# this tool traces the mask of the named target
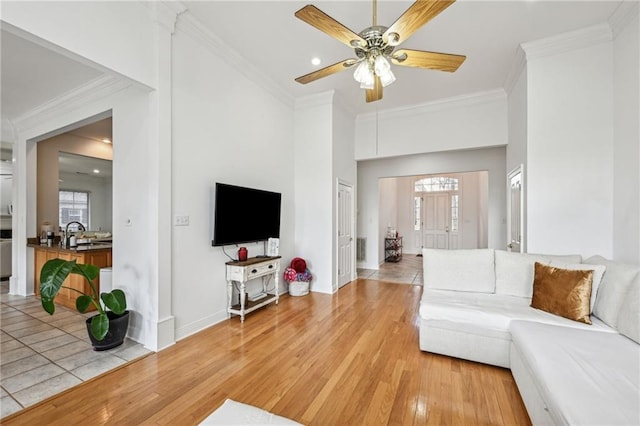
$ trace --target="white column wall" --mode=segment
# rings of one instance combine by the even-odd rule
[[[613,178],[614,190],[613,219],[613,258],[619,261],[640,264],[640,105],[640,30],[637,3],[634,17],[628,22],[617,36],[613,44],[614,118]]]
[[[333,201],[332,237],[332,274],[333,278],[332,287],[332,292],[338,291],[338,232],[337,228],[338,222],[338,207],[337,203],[338,181],[353,186],[353,212],[355,220],[355,197],[357,196],[356,185],[356,171],[357,165],[354,158],[354,148],[355,116],[343,107],[334,99],[332,111],[332,162],[331,166],[333,176],[332,180],[333,191],[332,195]],[[353,236],[353,250],[351,264],[355,266],[355,244],[355,221],[354,219]],[[355,267],[353,269],[352,278],[355,278]]]
[[[529,252],[558,253],[577,253],[587,256],[597,254],[612,257],[613,191],[612,43],[603,42],[594,45],[549,56],[529,59],[527,73],[528,88],[527,139],[527,234]]]

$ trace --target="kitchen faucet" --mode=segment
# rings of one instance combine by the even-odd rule
[[[68,248],[70,247],[70,243],[69,226],[73,224],[77,224],[78,226],[78,230],[85,231],[87,231],[86,230],[85,226],[81,223],[77,221],[72,221],[68,223],[67,224],[65,228],[65,239],[64,237],[65,243],[65,247]]]

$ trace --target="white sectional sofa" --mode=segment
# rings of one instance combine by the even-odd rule
[[[640,294],[640,266],[619,264],[595,255],[583,262],[580,255],[559,256],[512,253],[490,249],[464,250],[440,250],[424,249],[423,253],[424,287],[420,308],[420,350],[427,351],[494,365],[511,369],[533,424],[640,425]],[[564,269],[592,270],[592,277],[589,324],[575,321],[531,307],[534,277],[534,266],[536,262]]]

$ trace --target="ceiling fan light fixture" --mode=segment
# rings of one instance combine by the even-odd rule
[[[386,74],[390,71],[390,65],[388,61],[383,55],[380,55],[375,58],[374,65],[375,73],[379,76],[381,77]]]
[[[389,85],[395,81],[396,80],[395,76],[391,70],[388,70],[388,72],[382,75],[379,75],[381,82],[382,86],[385,87]]]
[[[353,75],[355,80],[360,83],[362,84],[363,83],[367,80],[368,76],[371,72],[369,68],[369,65],[367,61],[362,61],[356,68]]]

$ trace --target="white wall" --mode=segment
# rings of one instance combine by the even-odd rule
[[[356,123],[355,159],[359,160],[425,153],[507,145],[507,105],[505,92],[501,90],[494,91],[453,98],[418,106],[408,109],[385,111],[357,116]]]
[[[172,309],[175,317],[176,337],[179,339],[227,318],[227,288],[225,264],[228,260],[221,247],[211,247],[210,192],[216,182],[220,182],[282,193],[280,248],[283,270],[294,256],[294,176],[293,111],[231,65],[209,48],[207,40],[194,38],[187,32],[186,23],[179,21],[173,40],[173,98],[172,207],[173,215],[189,215],[189,226],[174,226],[172,230]],[[264,254],[262,243],[246,244],[250,256]],[[261,291],[260,279],[249,283],[248,292],[253,295]],[[225,248],[231,256],[236,257],[237,247],[231,246]],[[255,209],[260,207],[238,204],[237,209]],[[315,185],[318,176],[310,172],[309,177]],[[280,274],[281,292],[284,288]],[[316,201],[310,196],[306,201]]]
[[[386,177],[448,173],[457,173],[486,170],[488,174],[488,216],[487,245],[491,248],[503,248],[506,243],[506,223],[505,210],[506,178],[505,165],[506,161],[505,147],[433,153],[392,158],[362,161],[358,161],[358,237],[367,237],[367,259],[357,266],[376,269],[383,260],[380,256],[381,251],[379,245],[380,239],[384,237],[383,227],[386,232],[387,220],[394,218],[392,213],[382,213],[379,203],[379,179]]]
[[[375,236],[358,232],[358,236],[367,238],[367,252],[366,263],[368,268],[377,268],[379,264],[384,263],[384,239],[387,235],[389,227],[398,231],[398,224],[399,210],[397,206],[398,198],[398,186],[395,179],[378,179],[377,194],[379,200],[371,200],[371,206],[377,201],[378,221],[375,225],[377,229],[377,240],[371,241]],[[372,222],[373,212],[369,210],[363,211],[359,207],[360,217],[358,222],[370,229],[374,229]],[[373,263],[373,249],[377,254],[377,263]],[[361,192],[362,187],[359,185]],[[371,262],[368,260],[372,258]]]
[[[528,60],[527,79],[528,83],[527,144],[527,248],[529,252],[560,253],[579,253],[585,256],[597,254],[612,257],[613,183],[612,44],[605,41],[594,45],[547,56],[541,55]]]
[[[640,126],[639,122],[640,112],[640,85],[639,81],[640,69],[640,33],[637,3],[635,17],[628,22],[617,36],[613,44],[614,118],[613,179],[613,195],[614,199],[613,210],[613,258],[620,261],[640,264]]]
[[[355,197],[357,196],[356,185],[356,176],[357,164],[354,158],[354,149],[355,115],[344,108],[334,98],[332,110],[332,168],[333,196],[332,241],[332,271],[333,275],[332,292],[338,291],[338,231],[337,227],[338,223],[338,207],[337,202],[338,182],[349,185],[353,187],[353,211],[354,219],[352,229],[355,234]],[[355,265],[355,236],[352,244],[351,265]],[[355,278],[355,268],[352,268],[352,279]]]
[[[328,93],[296,99],[293,125],[294,133],[294,157],[292,163],[294,172],[295,200],[295,255],[305,259],[314,277],[310,287],[312,291],[330,293],[334,291],[333,247],[334,191],[332,164],[332,143],[333,91]]]

